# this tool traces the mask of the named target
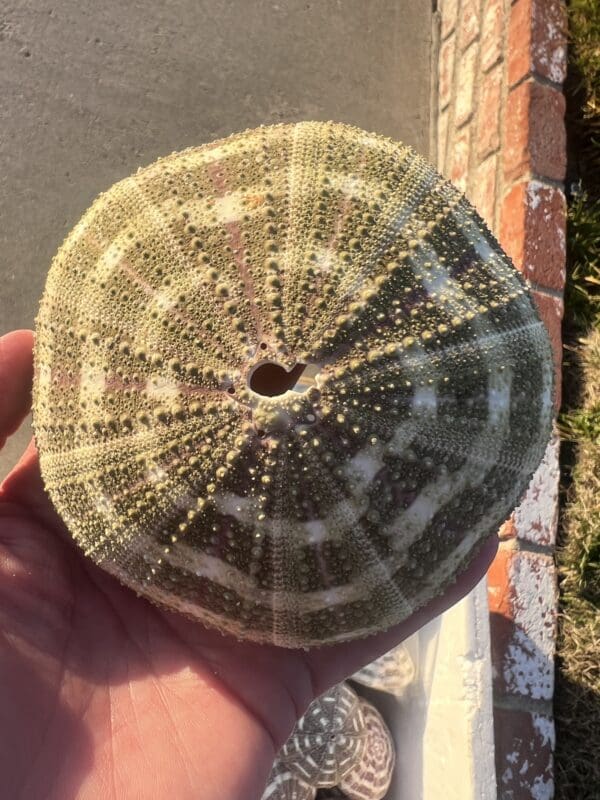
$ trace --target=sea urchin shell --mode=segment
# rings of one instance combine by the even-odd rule
[[[523,280],[465,198],[409,147],[341,123],[304,122],[261,127],[162,158],[101,194],[64,241],[51,265],[37,320],[33,414],[42,475],[50,498],[83,551],[142,596],[239,637],[287,646],[308,646],[365,636],[403,620],[454,581],[483,542],[512,512],[540,461],[551,431],[553,376],[550,342]]]
[[[352,680],[362,685],[392,694],[398,698],[402,697],[415,678],[416,674],[416,665],[406,645],[401,643],[372,662],[366,665],[351,676]]]
[[[339,787],[350,800],[381,800],[389,787],[395,762],[394,744],[387,726],[377,709],[365,699],[360,698],[347,683],[343,682],[336,685],[314,700],[296,724],[292,733],[277,755],[261,800],[312,800],[316,789]]]

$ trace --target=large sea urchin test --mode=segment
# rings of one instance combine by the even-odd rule
[[[164,157],[101,194],[62,244],[51,265],[37,320],[33,413],[42,474],[50,498],[83,552],[141,596],[240,638],[304,647],[365,636],[400,622],[448,587],[516,506],[541,459],[551,432],[553,377],[550,343],[525,283],[464,196],[409,147],[345,124],[305,122],[261,127]]]

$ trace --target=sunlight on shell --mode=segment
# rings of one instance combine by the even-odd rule
[[[272,770],[267,783],[267,786],[261,800],[314,800],[317,791],[315,787],[306,783],[291,771],[284,766],[276,764]]]
[[[44,482],[50,498],[83,552],[141,596],[237,637],[289,647],[305,647],[363,637],[400,622],[451,585],[518,503],[543,455],[551,430],[554,371],[548,336],[525,283],[464,196],[409,147],[355,127],[328,121],[263,126],[162,158],[103,192],[63,242],[51,265],[36,322],[33,424]]]
[[[362,759],[367,740],[367,733],[360,699],[354,690],[346,683],[340,683],[313,701],[278,754],[279,763],[288,767],[303,780],[316,787],[328,787],[338,785],[343,777],[351,770],[354,764]]]

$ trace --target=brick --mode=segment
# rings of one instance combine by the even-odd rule
[[[527,541],[540,545],[554,545],[556,540],[556,531],[558,515],[558,497],[560,473],[559,462],[559,453],[560,443],[558,435],[554,432],[545,452],[543,460],[534,474],[526,493],[512,516],[513,528],[519,540]]]
[[[553,761],[553,752],[555,744],[555,731],[553,718],[545,714],[513,709],[507,709],[494,707],[494,731],[497,787],[497,796],[499,800],[551,800],[554,796]]]
[[[498,65],[483,77],[479,102],[477,124],[477,156],[479,161],[483,161],[486,157],[497,150],[500,145],[500,112],[502,81],[502,65]]]
[[[462,51],[466,50],[479,34],[480,30],[480,0],[462,0],[461,7],[461,12],[460,28],[458,34],[458,39],[459,49]]]
[[[535,180],[517,183],[503,199],[501,208],[500,241],[505,250],[527,279],[540,286],[559,291],[563,291],[566,274],[565,266],[566,250],[565,232],[566,228],[566,204],[564,193],[556,187],[547,185]]]
[[[500,615],[509,619],[511,614],[509,601],[510,595],[507,587],[508,583],[508,574],[509,562],[515,551],[501,547],[498,550],[487,572],[488,595],[488,602],[490,613]]]
[[[486,71],[500,60],[502,56],[502,43],[504,19],[504,0],[486,0],[484,7],[481,42],[481,70]]]
[[[470,196],[471,201],[492,232],[494,227],[496,188],[497,155],[493,155],[477,167],[475,171],[475,178]]]
[[[565,99],[562,93],[551,87],[540,84],[532,80],[528,80],[511,90],[508,95],[504,123],[504,175],[507,182],[523,176],[529,171],[538,176],[561,180],[565,177],[566,165],[566,136],[564,123]]]
[[[552,557],[541,553],[516,550],[507,543],[501,546],[488,571],[488,595],[490,614],[492,676],[494,692],[497,697],[513,696],[526,697],[532,700],[551,700],[554,687],[554,659],[557,611],[557,592],[556,571]]]
[[[560,408],[562,398],[561,393],[562,344],[561,329],[562,319],[564,312],[564,305],[562,299],[542,294],[534,290],[532,293],[534,301],[548,332],[552,346],[554,363],[555,377],[555,399],[554,406],[557,413]]]
[[[478,50],[476,44],[459,57],[458,63],[455,69],[457,74],[456,85],[455,110],[455,125],[458,129],[469,119],[473,111],[473,93]]]
[[[468,176],[469,161],[470,131],[469,127],[465,127],[449,141],[447,156],[447,161],[449,165],[449,178],[462,192],[466,191]]]
[[[442,109],[446,108],[450,102],[452,94],[453,74],[455,54],[455,37],[451,37],[442,43],[440,48],[439,65],[439,108]]]
[[[446,162],[446,155],[449,117],[449,112],[446,111],[438,115],[437,122],[437,160],[438,170],[443,174],[445,174]]]
[[[535,74],[560,84],[566,79],[566,13],[564,3],[559,0],[519,0],[511,7],[508,41],[508,78],[510,87],[529,74]]]
[[[441,38],[443,39],[455,29],[457,20],[458,4],[458,0],[442,0],[440,12],[441,14]]]

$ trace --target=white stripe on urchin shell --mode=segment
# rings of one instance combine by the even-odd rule
[[[364,636],[399,622],[447,588],[467,565],[483,539],[499,527],[518,502],[542,456],[550,434],[554,374],[549,339],[524,282],[463,196],[408,147],[350,126],[312,122],[262,127],[163,158],[103,193],[66,238],[52,263],[37,319],[33,414],[42,474],[51,499],[84,552],[144,597],[242,638],[303,647]],[[294,386],[276,397],[252,389],[253,370],[270,361],[289,371],[299,362],[308,365]]]
[[[315,800],[317,789],[301,780],[297,775],[288,769],[282,768],[276,765],[272,770],[269,776],[265,790],[262,796],[261,800]]]

